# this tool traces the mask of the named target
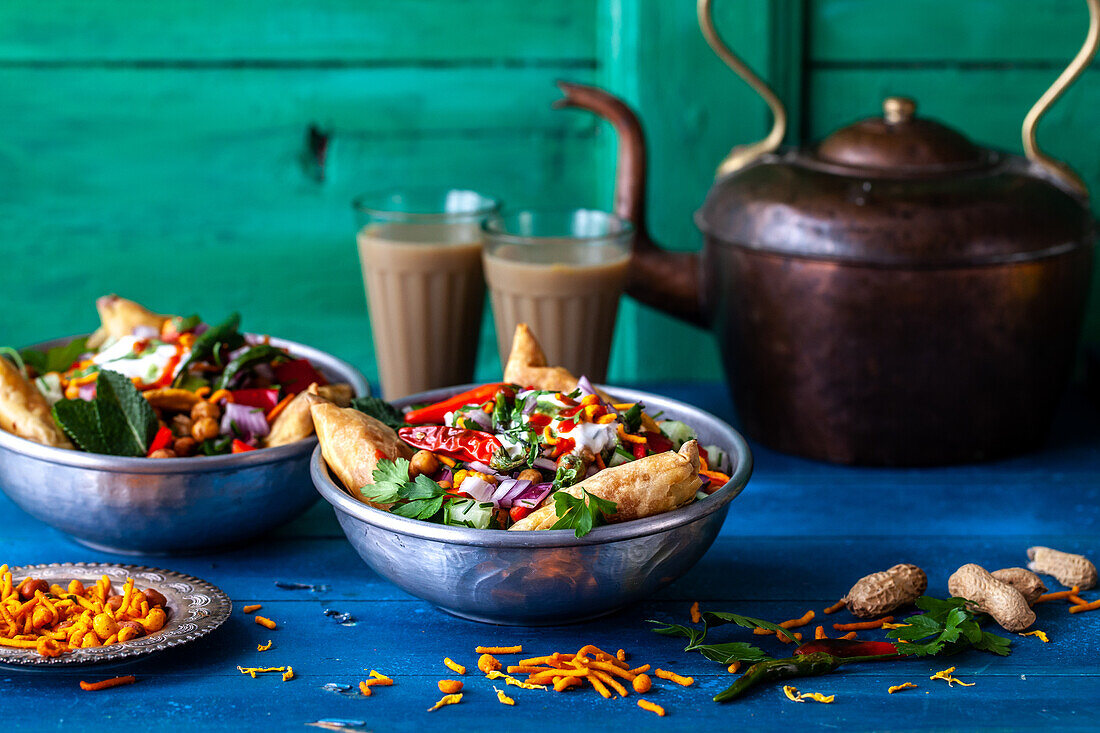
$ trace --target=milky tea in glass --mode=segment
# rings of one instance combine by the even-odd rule
[[[357,242],[368,302],[375,351],[384,397],[394,399],[426,390],[472,382],[484,299],[481,222],[498,208],[495,200],[470,191],[422,192],[359,197],[354,204],[360,221]]]
[[[594,382],[605,381],[619,299],[626,281],[632,231],[629,223],[605,212],[586,210],[563,212],[524,212],[492,217],[486,221],[485,275],[489,287],[501,361],[506,362],[516,325],[522,321],[529,325],[545,351],[551,365],[562,365],[578,376],[584,375]]]

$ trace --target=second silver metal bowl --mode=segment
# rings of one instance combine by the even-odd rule
[[[309,477],[309,453],[318,444],[315,437],[284,446],[224,456],[165,459],[129,458],[95,454],[41,445],[0,430],[0,487],[22,510],[91,547],[124,554],[190,553],[239,544],[292,519],[310,506],[317,498]],[[332,382],[350,382],[357,395],[370,394],[367,382],[354,367],[324,352],[292,341],[272,338],[270,343],[285,348],[294,356],[307,358]],[[60,345],[71,339],[60,339],[35,346],[42,349]]]
[[[354,499],[333,480],[318,448],[312,453],[311,472],[316,489],[332,505],[345,534],[358,554],[370,567],[402,589],[453,614],[476,621],[510,625],[547,625],[577,622],[607,614],[649,596],[686,573],[711,546],[727,514],[730,502],[745,488],[752,470],[752,457],[745,441],[734,429],[711,414],[672,399],[640,391],[613,388],[608,391],[625,401],[642,401],[651,414],[663,411],[662,419],[682,420],[695,429],[702,445],[716,444],[730,453],[733,469],[730,482],[711,496],[662,515],[597,528],[583,538],[576,538],[571,530],[528,531],[484,530],[447,526],[410,519],[373,508]],[[441,400],[462,389],[458,388],[422,393],[394,403],[400,406]]]

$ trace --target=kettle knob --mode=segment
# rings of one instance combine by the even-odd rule
[[[886,123],[891,125],[898,124],[903,124],[911,121],[915,114],[916,108],[916,103],[913,99],[906,97],[898,97],[892,96],[885,99],[883,103],[883,116]]]

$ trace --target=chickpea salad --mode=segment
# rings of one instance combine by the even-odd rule
[[[644,413],[644,404],[617,402],[598,392],[584,376],[570,392],[534,389],[508,383],[486,384],[434,404],[418,407],[403,413],[380,400],[372,400],[372,409],[363,410],[395,430],[407,457],[385,458],[380,450],[372,483],[357,489],[365,500],[400,515],[438,523],[484,529],[574,529],[578,537],[605,522],[635,518],[625,505],[635,503],[639,492],[663,492],[661,461],[671,457],[684,462],[690,475],[689,494],[665,505],[661,512],[709,495],[729,481],[730,456],[716,445],[698,449],[694,430],[680,421],[656,421]],[[699,458],[693,467],[678,454],[689,442]],[[549,506],[547,526],[536,526],[535,513]],[[319,426],[323,450],[325,431]],[[635,465],[642,478],[631,475]]]
[[[2,349],[0,361],[0,428],[48,445],[110,455],[157,458],[209,456],[244,452],[298,440],[312,434],[312,423],[307,429],[281,430],[279,424],[295,397],[308,389],[326,389],[330,398],[347,403],[352,396],[350,385],[328,385],[324,376],[306,359],[296,358],[267,338],[239,332],[240,316],[235,313],[220,324],[210,326],[198,317],[160,316],[126,300],[125,314],[139,313],[143,318],[126,318],[121,326],[107,317],[118,315],[119,306],[102,313],[107,330],[47,351]]]

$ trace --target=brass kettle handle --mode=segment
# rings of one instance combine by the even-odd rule
[[[1027,113],[1022,126],[1023,145],[1026,156],[1080,195],[1087,197],[1088,191],[1084,182],[1068,165],[1049,156],[1040,149],[1036,137],[1036,127],[1041,117],[1090,64],[1100,45],[1100,0],[1086,0],[1090,21],[1086,38],[1081,48],[1067,67]],[[786,109],[773,90],[738,57],[730,50],[717,33],[712,16],[712,0],[697,0],[698,21],[704,38],[717,55],[764,99],[772,111],[774,119],[773,126],[766,137],[752,144],[735,146],[720,163],[717,174],[721,176],[743,167],[754,159],[777,149],[785,135],[787,119]]]
[[[727,155],[720,164],[717,171],[719,177],[741,168],[760,156],[775,151],[782,142],[785,135],[787,123],[787,110],[773,90],[746,64],[728,48],[719,36],[714,25],[712,14],[712,0],[697,0],[697,12],[699,25],[707,42],[717,55],[767,103],[773,114],[773,125],[766,137],[754,143],[735,146]],[[1090,0],[1090,2],[1100,2],[1100,0]]]
[[[1065,69],[1032,107],[1025,117],[1022,127],[1023,148],[1028,159],[1039,165],[1083,197],[1088,197],[1088,189],[1083,180],[1065,163],[1051,157],[1041,150],[1037,142],[1036,127],[1041,117],[1090,64],[1100,45],[1100,0],[1086,0],[1089,12],[1089,26],[1085,41],[1076,55]]]

